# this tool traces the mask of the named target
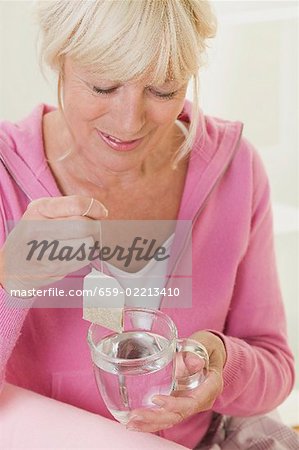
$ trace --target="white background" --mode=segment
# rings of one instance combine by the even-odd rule
[[[256,147],[264,160],[270,179],[272,194],[278,267],[286,306],[290,342],[297,359],[297,372],[299,372],[299,345],[298,230],[298,78],[298,1],[213,1],[219,22],[217,38],[210,43],[208,65],[201,71],[201,102],[203,110],[207,114],[244,122],[244,134]],[[0,119],[17,120],[27,115],[37,103],[43,102],[57,105],[56,84],[52,76],[52,83],[47,83],[42,76],[38,67],[36,44],[37,26],[32,22],[32,1],[0,1]],[[293,396],[282,410],[284,419],[291,424],[299,423],[299,396]],[[299,393],[299,380],[296,386]]]

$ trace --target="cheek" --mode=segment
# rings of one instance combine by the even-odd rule
[[[156,105],[155,108],[152,109],[151,114],[151,120],[157,124],[157,125],[164,126],[162,125],[167,126],[173,123],[181,112],[183,108],[184,104],[184,99],[182,99],[182,100],[171,103],[173,104],[169,104],[161,105],[160,107]]]
[[[70,122],[78,124],[84,122],[89,122],[97,119],[106,112],[105,102],[101,102],[96,96],[91,95],[91,93],[81,89],[66,89],[64,97],[64,108],[65,114],[69,121]]]
[[[94,129],[99,123],[100,118],[105,114],[105,109],[99,105],[91,102],[80,102],[77,98],[73,103],[68,105],[68,109],[66,112],[67,118],[70,126],[73,130],[73,134],[77,136],[78,140],[85,139]]]

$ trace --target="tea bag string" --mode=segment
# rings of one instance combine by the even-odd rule
[[[99,237],[100,251],[102,251],[103,244],[103,240],[102,225],[101,221],[99,219]],[[100,269],[101,273],[104,273],[104,266],[103,261],[101,256],[100,259]]]
[[[71,147],[67,149],[66,152],[61,155],[57,158],[53,159],[47,158],[45,158],[46,162],[51,163],[49,164],[54,163],[61,162],[69,156],[72,152],[72,148]]]

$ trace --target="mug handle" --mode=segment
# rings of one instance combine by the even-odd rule
[[[183,352],[189,352],[197,356],[203,362],[203,367],[198,371],[193,374],[186,376],[179,377],[175,378],[174,386],[173,390],[178,391],[189,390],[194,389],[204,382],[208,374],[209,366],[209,357],[208,353],[206,349],[202,344],[195,340],[189,338],[185,338],[179,339],[179,337],[176,341],[176,354]]]

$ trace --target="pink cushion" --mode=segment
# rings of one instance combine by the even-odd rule
[[[133,449],[153,450],[184,449],[186,448],[152,434],[129,431],[118,423],[89,412],[12,385],[6,384],[0,396],[0,448],[10,449],[15,448],[47,448],[56,449],[77,448],[86,449],[90,448],[118,450]]]

